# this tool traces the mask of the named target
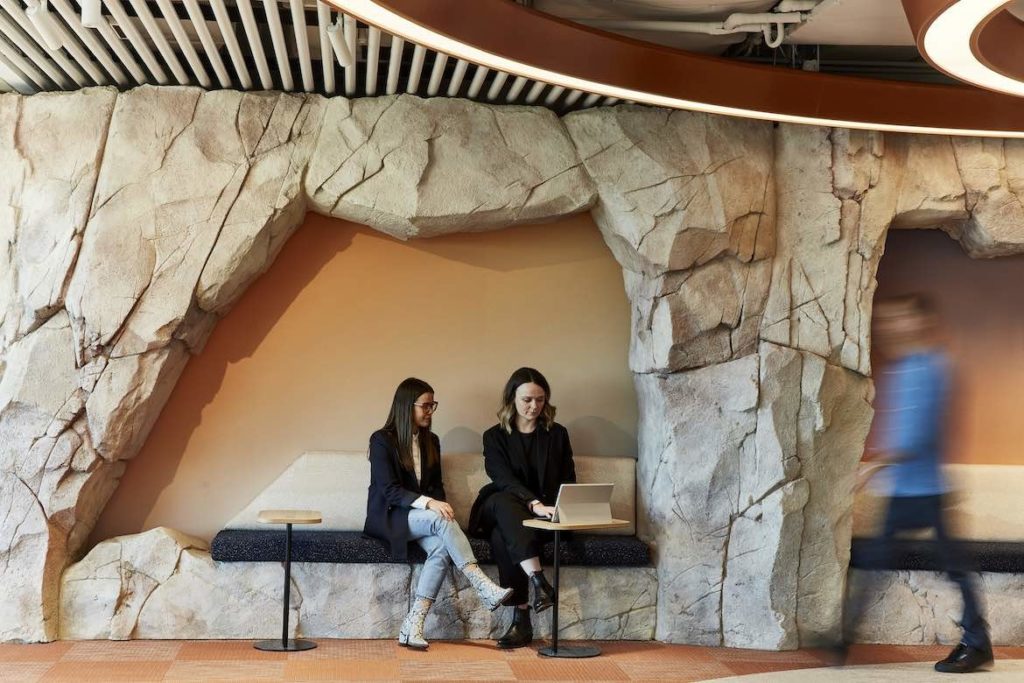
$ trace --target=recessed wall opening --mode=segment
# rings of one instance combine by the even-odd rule
[[[351,223],[310,214],[269,269],[220,323],[201,354],[191,359],[147,441],[102,514],[83,553],[101,540],[162,525],[208,539],[305,450],[364,450],[370,433],[382,425],[396,384],[409,375],[431,382],[441,405],[433,424],[446,453],[481,453],[481,433],[494,423],[501,389],[510,372],[523,364],[540,368],[552,383],[553,401],[579,455],[637,456],[637,401],[628,361],[631,310],[623,288],[622,272],[588,213],[547,224],[403,242]]]

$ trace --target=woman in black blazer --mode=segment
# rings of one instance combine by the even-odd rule
[[[554,605],[554,592],[543,573],[540,562],[541,533],[522,525],[523,520],[534,518],[552,518],[559,488],[562,483],[575,483],[576,475],[567,429],[554,421],[555,407],[550,404],[550,385],[540,372],[531,368],[520,368],[512,374],[505,386],[498,424],[486,431],[483,436],[485,468],[492,481],[481,490],[474,504],[470,522],[470,532],[490,540],[499,571],[499,583],[513,589],[515,610],[510,628],[497,642],[500,648],[522,647],[532,642],[533,632],[529,612],[528,580],[534,587],[533,611],[540,612]]]
[[[442,476],[439,438],[431,432],[432,417],[438,405],[432,388],[421,380],[410,378],[403,381],[396,390],[390,412],[383,428],[370,437],[369,457],[371,469],[364,534],[388,542],[393,559],[408,559],[408,543],[416,541],[428,555],[419,578],[413,603],[399,633],[399,644],[425,650],[428,646],[423,633],[425,618],[443,582],[449,565],[453,562],[478,592],[483,603],[492,611],[513,593],[491,581],[479,567],[468,540],[456,522],[453,508],[446,502]]]

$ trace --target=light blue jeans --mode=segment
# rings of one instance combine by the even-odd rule
[[[423,548],[427,555],[416,589],[416,597],[434,600],[439,592],[449,566],[452,562],[460,570],[469,564],[478,563],[468,540],[456,521],[448,521],[432,510],[411,509],[408,516],[410,539],[415,541]]]

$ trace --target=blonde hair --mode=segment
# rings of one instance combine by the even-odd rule
[[[551,392],[550,387],[545,377],[538,371],[532,368],[524,367],[516,370],[510,377],[506,384],[502,394],[502,403],[497,413],[500,426],[508,433],[513,432],[513,426],[517,411],[515,405],[515,395],[518,388],[524,384],[532,383],[541,387],[545,394],[545,404],[538,421],[546,430],[550,430],[555,421],[556,407],[550,403]]]

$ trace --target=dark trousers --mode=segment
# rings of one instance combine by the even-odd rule
[[[499,492],[488,497],[481,508],[481,522],[485,530],[489,530],[491,547],[499,573],[499,582],[502,587],[513,589],[514,604],[526,604],[529,600],[528,577],[519,565],[523,561],[533,557],[539,557],[543,536],[540,532],[523,526],[523,520],[536,518],[529,510],[526,503],[509,493]]]
[[[939,495],[912,497],[894,497],[890,499],[882,535],[869,544],[866,554],[866,566],[882,568],[893,566],[896,548],[893,542],[897,534],[903,531],[929,529],[934,531],[942,571],[960,588],[963,604],[963,611],[960,623],[963,629],[963,642],[970,646],[983,649],[991,648],[988,629],[978,597],[978,592],[973,577],[957,542],[949,536],[944,513],[944,497]],[[851,618],[847,621],[850,632],[854,631],[865,609],[865,597],[862,590],[850,600]]]

